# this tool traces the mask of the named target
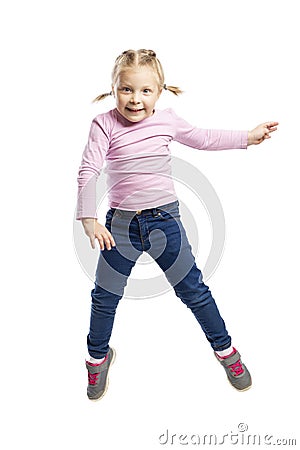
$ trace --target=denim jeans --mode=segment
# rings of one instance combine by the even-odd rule
[[[116,310],[119,302],[123,295],[127,280],[138,258],[143,252],[147,252],[155,261],[163,271],[168,281],[174,289],[176,295],[192,312],[204,332],[207,339],[214,350],[223,350],[231,346],[231,340],[216,304],[207,285],[203,283],[201,271],[197,268],[193,254],[180,218],[178,201],[166,205],[141,211],[128,211],[110,208],[106,216],[106,226],[111,232],[117,245],[110,250],[104,249],[100,254],[96,274],[95,286],[91,293],[92,297],[90,328],[87,340],[89,355],[95,358],[102,358],[108,351]]]

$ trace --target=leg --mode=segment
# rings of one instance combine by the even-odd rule
[[[189,309],[190,308],[205,334],[212,347],[215,351],[227,349],[231,344],[231,339],[226,329],[225,324],[220,314],[216,304],[207,285],[205,285],[202,279],[202,274],[195,264],[194,264],[191,270],[181,282],[174,286],[175,293],[186,305]]]
[[[137,259],[142,252],[132,246],[129,236],[135,233],[134,227],[128,223],[123,223],[119,217],[114,217],[110,209],[107,215],[106,226],[113,234],[116,244],[111,250],[103,250],[100,255],[97,268],[95,287],[92,291],[92,299],[90,325],[89,333],[87,338],[88,350],[90,356],[99,359],[105,356],[109,349],[109,342],[111,335],[117,306],[123,295],[127,280],[135,264]]]
[[[224,322],[208,287],[204,284],[201,271],[197,267],[184,229],[181,223],[178,210],[171,213],[162,211],[160,218],[160,224],[157,223],[157,228],[164,232],[164,237],[163,246],[159,242],[159,236],[157,242],[153,242],[149,252],[164,272],[168,280],[173,287],[177,296],[181,299],[192,312],[197,320],[214,350],[224,350],[231,346],[231,339],[226,329]],[[162,247],[161,251],[158,249]]]
[[[231,347],[231,339],[226,329],[225,324],[219,312],[215,302],[208,287],[204,284],[201,271],[197,268],[185,231],[181,223],[178,208],[174,208],[171,210],[161,210],[152,226],[149,225],[149,231],[159,230],[163,232],[163,238],[161,233],[153,233],[149,252],[165,273],[168,280],[173,287],[177,296],[181,299],[192,312],[201,326],[208,340],[215,351],[215,355],[218,360],[223,366],[225,370],[229,381],[233,387],[240,391],[246,390],[250,388],[252,383],[251,376],[246,366],[241,361],[239,352],[234,348]],[[217,352],[224,350],[231,352],[229,354],[219,356]]]
[[[117,306],[123,294],[127,279],[136,261],[126,260],[116,249],[102,251],[100,256],[97,271],[98,275],[97,279],[99,284],[95,283],[95,287],[91,293],[92,299],[90,325],[89,333],[87,338],[88,350],[90,356],[100,359],[106,355],[109,349],[109,342],[111,335]],[[106,262],[113,260],[120,271],[122,266],[123,273],[120,273],[119,280],[116,275],[110,280],[105,277],[107,271]],[[101,272],[103,275],[104,285],[108,288],[109,282],[112,281],[112,288],[108,290],[101,286]],[[107,252],[106,256],[102,255]],[[116,280],[118,284],[115,284]]]

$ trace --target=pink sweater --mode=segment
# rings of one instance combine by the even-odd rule
[[[156,110],[152,116],[136,123],[130,122],[121,115],[116,108],[108,112],[99,115],[92,121],[88,142],[84,151],[78,177],[78,190],[77,219],[88,217],[97,217],[96,192],[96,185],[97,179],[105,163],[105,169],[107,181],[108,198],[110,207],[128,210],[135,210],[151,208],[170,203],[177,199],[171,172],[171,156],[168,144],[173,140],[197,149],[208,150],[220,150],[240,148],[247,148],[247,131],[206,130],[194,127],[176,115],[172,109]]]

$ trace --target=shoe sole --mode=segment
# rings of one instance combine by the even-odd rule
[[[114,348],[110,347],[112,352],[112,357],[108,370],[107,374],[107,378],[104,391],[101,395],[100,397],[93,399],[94,398],[89,398],[89,400],[93,402],[97,402],[103,398],[107,391],[109,386],[109,375],[110,369],[114,362],[116,357],[116,352]]]
[[[248,390],[252,387],[252,383],[247,387],[243,389],[239,389],[234,386],[231,382],[229,378],[227,376],[227,379],[231,387],[236,391],[240,392],[244,392]]]

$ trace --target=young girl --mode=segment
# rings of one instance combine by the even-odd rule
[[[105,394],[108,384],[108,371],[115,358],[115,350],[109,346],[117,305],[122,296],[130,273],[138,258],[143,252],[147,252],[163,270],[175,293],[192,312],[205,334],[217,359],[224,368],[231,385],[241,392],[251,387],[251,377],[237,350],[232,346],[230,337],[209,289],[203,282],[201,271],[197,268],[193,254],[180,218],[177,199],[171,175],[171,157],[168,145],[173,140],[194,148],[203,150],[246,149],[248,145],[260,143],[270,137],[270,133],[276,130],[277,122],[268,122],[260,125],[251,131],[206,130],[194,127],[176,115],[172,109],[156,110],[155,105],[163,90],[168,90],[177,95],[181,93],[180,88],[166,85],[162,67],[153,50],[124,51],[116,60],[112,74],[112,89],[110,93],[101,95],[94,100],[98,101],[110,95],[114,96],[116,103],[115,109],[99,115],[93,120],[78,177],[78,192],[77,219],[81,221],[93,249],[97,240],[101,249],[96,273],[95,286],[91,293],[92,297],[90,328],[87,340],[89,357],[86,362],[88,373],[87,396],[92,400],[99,400]],[[107,213],[105,226],[97,222],[96,182],[105,160],[110,209]]]

